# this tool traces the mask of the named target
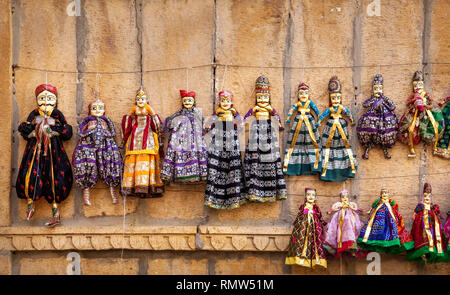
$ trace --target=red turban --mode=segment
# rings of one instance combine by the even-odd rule
[[[304,90],[310,89],[309,88],[309,86],[307,84],[303,83],[302,83],[298,86],[298,90],[301,90],[299,89]]]
[[[180,90],[181,99],[182,98],[187,97],[191,97],[195,98],[195,92],[193,91],[187,92],[189,91],[184,90]]]
[[[219,98],[223,97],[224,96],[228,96],[231,100],[233,96],[233,95],[230,91],[227,90],[219,92]]]
[[[42,84],[38,86],[35,91],[35,95],[36,97],[42,92],[46,90],[53,93],[56,97],[58,95],[57,92],[57,88],[49,84]]]

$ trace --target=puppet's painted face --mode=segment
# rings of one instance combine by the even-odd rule
[[[389,198],[389,194],[388,190],[384,189],[382,190],[381,191],[381,198],[383,199],[387,199]]]
[[[37,101],[38,106],[40,110],[47,114],[52,112],[55,107],[56,107],[57,99],[56,95],[49,91],[45,90],[38,94],[38,95],[36,99]]]
[[[270,103],[270,94],[268,93],[257,93],[256,96],[257,105],[261,107],[267,107]]]
[[[308,190],[306,193],[306,200],[307,202],[312,204],[313,203],[316,201],[316,192],[313,190]]]
[[[431,197],[432,197],[431,193],[424,193],[424,203],[427,204],[431,204]]]
[[[90,110],[91,115],[96,117],[100,117],[104,115],[105,113],[105,107],[104,103],[100,101],[95,101],[97,102],[92,103]]]
[[[349,192],[343,192],[343,194],[342,192],[340,196],[341,198],[341,202],[343,203],[347,203],[349,202],[348,193]]]
[[[221,96],[219,103],[221,108],[225,110],[227,110],[231,108],[232,102],[230,97],[225,95],[223,96]]]
[[[146,94],[142,93],[139,93],[136,97],[135,101],[137,106],[142,108],[143,107],[148,103],[148,100]]]
[[[188,97],[183,97],[182,99],[182,103],[184,108],[189,109],[193,107],[195,102],[195,98],[194,97],[190,97],[186,96]]]
[[[309,89],[301,89],[299,90],[298,91],[298,99],[303,103],[307,102],[309,98]]]
[[[331,93],[330,96],[331,102],[333,107],[336,107],[340,105],[341,103],[341,93]]]
[[[380,97],[383,93],[383,86],[379,84],[375,84],[373,87],[373,95],[376,97]]]
[[[413,85],[414,92],[420,92],[424,91],[424,82],[422,81],[415,81],[414,80]]]

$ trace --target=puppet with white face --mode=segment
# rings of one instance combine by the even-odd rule
[[[83,190],[83,197],[85,206],[91,206],[89,190],[101,179],[109,187],[113,204],[118,202],[114,188],[119,185],[123,164],[122,157],[115,141],[115,130],[113,122],[105,114],[105,105],[99,98],[89,105],[89,116],[84,119],[79,127],[79,133],[80,139],[74,151],[73,158],[75,181]]]

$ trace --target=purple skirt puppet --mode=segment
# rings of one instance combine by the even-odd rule
[[[392,147],[395,143],[398,130],[398,119],[394,113],[395,105],[393,101],[383,95],[382,91],[383,83],[383,79],[381,75],[377,74],[374,79],[373,84],[373,93],[371,97],[363,103],[363,107],[368,109],[366,113],[362,115],[358,122],[357,129],[357,135],[361,145],[366,149],[362,157],[364,159],[368,159],[368,153],[371,148],[375,146],[380,146],[384,152],[385,158],[390,159],[391,157],[388,153],[387,149]]]
[[[75,177],[75,181],[83,190],[84,204],[90,206],[91,204],[89,198],[89,189],[93,187],[97,182],[100,177],[110,189],[113,204],[117,203],[117,198],[114,189],[120,182],[123,166],[122,156],[115,142],[115,130],[113,122],[107,117],[103,115],[99,116],[92,116],[90,115],[83,120],[79,127],[79,131],[80,139],[74,151],[73,158],[73,164]]]
[[[166,119],[165,131],[170,131],[167,153],[165,155],[163,167],[161,173],[161,179],[167,182],[196,183],[207,181],[207,154],[206,145],[203,134],[203,118],[200,110],[195,107],[187,109],[184,107],[170,117]]]

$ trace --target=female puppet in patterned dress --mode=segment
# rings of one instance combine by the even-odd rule
[[[319,179],[327,181],[345,181],[349,178],[354,178],[357,170],[357,160],[353,153],[349,140],[349,134],[346,120],[343,119],[343,115],[348,116],[352,125],[354,121],[352,114],[342,103],[341,94],[341,84],[338,78],[335,76],[330,79],[328,88],[329,92],[329,107],[320,116],[317,125],[320,125],[323,120],[328,117],[322,136],[322,163],[323,169]]]
[[[370,251],[395,254],[412,249],[414,247],[414,243],[411,237],[405,228],[403,218],[400,214],[398,204],[393,200],[389,198],[389,193],[387,189],[382,189],[379,197],[372,205],[369,219],[363,227],[357,240],[358,245]]]
[[[138,90],[135,100],[136,106],[133,107],[128,115],[123,116],[122,123],[122,128],[123,142],[125,145],[125,150],[124,169],[122,183],[122,195],[134,195],[142,197],[160,197],[164,190],[164,184],[160,178],[160,157],[163,157],[163,153],[161,137],[162,133],[161,126],[161,120],[159,117],[149,105],[146,93],[142,87]]]
[[[426,183],[425,182],[422,202],[417,205],[414,211],[413,219],[413,223],[411,231],[411,235],[414,241],[414,249],[407,254],[408,260],[418,260],[424,262],[433,263],[447,260],[447,249],[448,241],[443,231],[439,218],[441,218],[439,206],[432,203],[432,189],[430,184]]]
[[[182,108],[167,119],[166,120],[164,131],[170,131],[167,151],[164,160],[161,176],[162,180],[167,182],[196,183],[206,181],[207,177],[207,153],[206,146],[203,134],[203,118],[200,110],[195,105],[195,91],[188,92],[184,90],[180,90],[180,94],[182,99]]]
[[[287,143],[283,165],[283,172],[288,175],[311,175],[320,173],[322,169],[321,159],[320,136],[319,130],[316,125],[316,119],[320,114],[318,109],[314,102],[310,98],[310,91],[308,85],[301,83],[298,88],[298,102],[292,106],[287,117],[286,124],[289,124],[293,113],[298,111],[291,128]]]
[[[262,202],[272,202],[287,198],[286,184],[283,173],[280,155],[280,150],[278,138],[278,134],[274,128],[282,129],[279,116],[276,111],[270,104],[270,83],[266,76],[257,77],[255,90],[256,96],[256,105],[245,114],[244,121],[252,115],[257,119],[251,123],[250,130],[249,140],[246,148],[244,158],[244,164],[246,188],[246,198],[251,201]],[[272,121],[275,116],[275,123]]]
[[[212,117],[208,122],[205,129],[209,133],[208,156],[208,162],[207,166],[208,170],[206,187],[204,201],[204,205],[216,209],[233,209],[238,208],[246,203],[244,195],[244,180],[238,132],[242,126],[242,121],[240,116],[232,104],[232,93],[229,91],[223,91],[219,93],[219,106]]]
[[[319,208],[315,203],[317,199],[316,194],[316,190],[311,188],[305,188],[305,202],[299,207],[299,211],[293,225],[294,225],[293,231],[290,237],[287,256],[285,260],[285,264],[293,264],[308,267],[320,266],[326,268],[327,264],[325,251],[323,247],[323,234],[326,223],[322,218],[321,212]]]
[[[399,121],[399,131],[398,135],[400,140],[404,143],[409,145],[409,153],[408,157],[416,157],[414,145],[417,145],[421,140],[425,143],[434,142],[433,151],[437,151],[437,144],[439,139],[442,135],[444,121],[442,113],[438,108],[433,106],[433,101],[424,88],[424,81],[422,72],[418,71],[414,73],[413,82],[413,89],[414,93],[408,98],[407,103],[408,108]]]
[[[29,114],[27,121],[20,124],[18,130],[27,143],[19,170],[16,186],[16,191],[19,198],[27,200],[27,209],[26,216],[28,221],[35,214],[35,207],[34,202],[41,198],[45,198],[49,204],[52,204],[52,219],[44,225],[51,227],[60,224],[60,215],[58,204],[65,200],[69,196],[73,181],[73,176],[70,162],[63,146],[62,141],[69,140],[72,136],[72,127],[68,124],[62,112],[57,109],[57,88],[49,84],[42,84],[36,88],[35,93],[38,107]]]
[[[445,126],[442,138],[438,141],[438,144],[436,149],[434,152],[435,155],[448,159],[450,159],[449,145],[450,137],[450,97],[447,97],[443,103],[438,105],[442,107],[442,113],[444,118],[444,122]]]
[[[333,204],[331,210],[326,213],[330,214],[334,212],[334,214],[325,229],[325,237],[324,244],[329,253],[336,257],[340,257],[343,253],[358,257],[362,257],[366,254],[357,244],[357,239],[363,224],[359,217],[362,210],[358,208],[357,204],[353,202],[349,202],[349,194],[347,190],[340,191],[340,200],[342,201]]]
[[[75,182],[83,189],[84,205],[91,206],[89,189],[96,185],[100,177],[109,188],[113,205],[118,202],[114,188],[118,186],[120,182],[123,166],[123,162],[121,154],[115,141],[115,128],[113,123],[110,118],[105,115],[105,105],[99,98],[89,105],[89,116],[84,119],[79,127],[80,140],[75,148],[73,155],[73,162]]]
[[[388,152],[388,148],[391,148],[395,143],[398,130],[398,120],[396,116],[393,112],[396,106],[393,101],[383,95],[383,80],[382,75],[377,74],[373,81],[373,89],[371,98],[370,98],[363,103],[363,107],[368,109],[366,113],[361,116],[356,129],[358,138],[361,144],[365,149],[364,153],[362,156],[363,159],[368,159],[368,154],[370,149],[375,146],[379,146],[383,149],[385,158],[390,159],[391,157]]]

